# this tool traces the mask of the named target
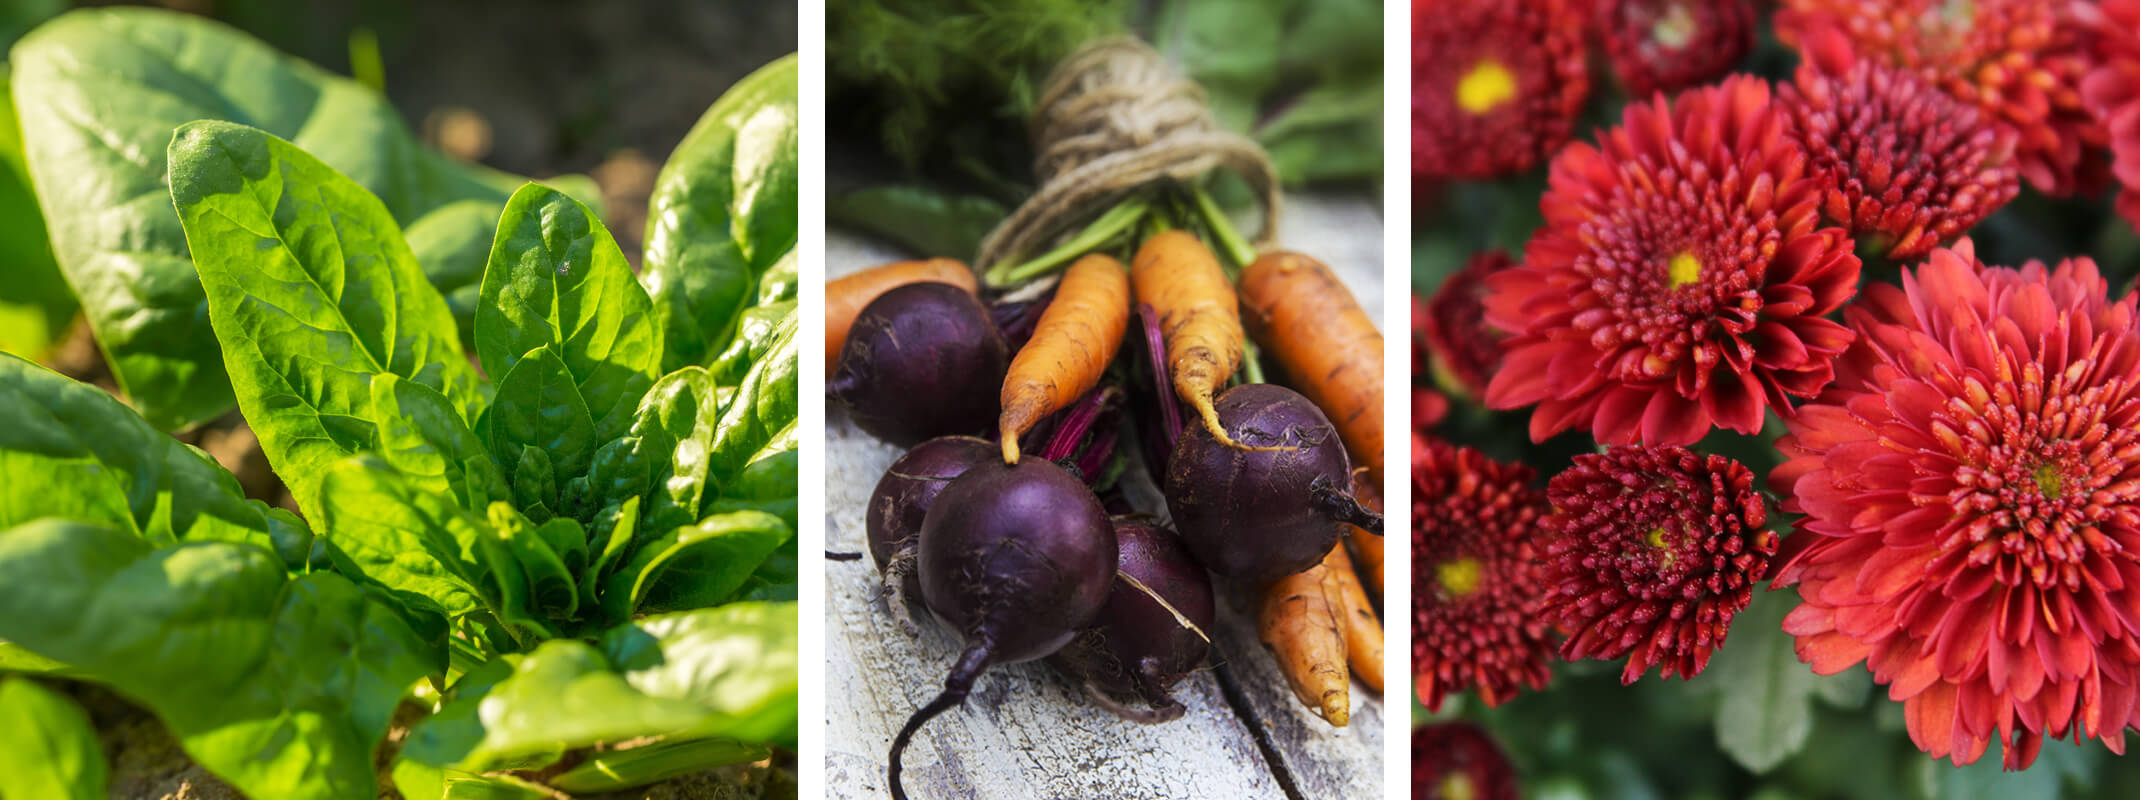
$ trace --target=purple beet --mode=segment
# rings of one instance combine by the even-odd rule
[[[1150,724],[1179,718],[1185,709],[1167,693],[1180,678],[1204,666],[1210,650],[1209,637],[1216,616],[1210,579],[1171,531],[1143,517],[1116,517],[1113,524],[1119,551],[1116,581],[1095,624],[1081,632],[1078,638],[1050,658],[1061,670],[1083,680],[1095,701],[1129,720]],[[1136,708],[1120,702],[1125,697],[1141,698],[1150,708]]]
[[[911,630],[912,624],[907,614],[907,598],[920,598],[916,546],[926,511],[948,483],[978,463],[1000,459],[1000,450],[994,443],[972,436],[946,436],[923,441],[891,464],[876,486],[867,506],[865,526],[870,553],[880,570],[892,610]]]
[[[1222,426],[1241,448],[1216,441],[1202,425],[1186,425],[1168,461],[1164,492],[1172,518],[1192,556],[1216,574],[1256,585],[1304,570],[1323,559],[1341,534],[1340,523],[1352,523],[1380,535],[1381,516],[1362,507],[1348,492],[1352,482],[1349,462],[1334,426],[1315,405],[1294,391],[1270,384],[1242,384],[1221,394],[1214,404]]]
[[[934,615],[964,638],[964,649],[947,678],[944,691],[910,718],[893,742],[889,759],[889,781],[894,799],[904,800],[901,755],[915,732],[928,720],[963,701],[980,674],[992,666],[1041,659],[1061,648],[1096,617],[1112,587],[1118,553],[1113,526],[1090,488],[1062,468],[1036,458],[1009,466],[997,459],[976,465],[949,483],[931,504],[920,533],[919,568],[922,596]]]
[[[978,433],[993,426],[998,415],[1001,386],[1009,360],[1009,349],[980,301],[959,287],[941,283],[915,283],[892,289],[868,303],[850,329],[834,372],[828,377],[827,392],[863,431],[903,448],[937,436]]]

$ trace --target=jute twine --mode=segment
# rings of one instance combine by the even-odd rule
[[[1279,182],[1269,157],[1252,139],[1221,129],[1211,115],[1200,86],[1176,74],[1156,51],[1133,37],[1111,37],[1086,45],[1053,70],[1039,99],[1033,123],[1040,189],[986,237],[975,264],[982,271],[1001,259],[1034,256],[1061,235],[1137,189],[1159,181],[1191,182],[1223,166],[1239,174],[1263,200],[1263,222],[1256,244],[1275,241],[1280,212]]]

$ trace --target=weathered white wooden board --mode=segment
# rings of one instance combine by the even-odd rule
[[[1043,662],[997,668],[982,678],[964,707],[946,712],[924,728],[906,754],[905,786],[916,800],[963,798],[1222,798],[1247,800],[1284,797],[1272,771],[1210,672],[1183,681],[1174,692],[1188,709],[1183,719],[1153,727],[1128,722],[1084,700],[1082,690]],[[891,740],[909,715],[938,693],[959,644],[953,635],[923,617],[918,635],[907,635],[875,595],[876,570],[866,556],[861,561],[826,561],[826,783],[830,797],[886,798],[885,759]],[[1294,698],[1257,635],[1246,599],[1221,589],[1216,656],[1229,664],[1300,792],[1310,798],[1373,798],[1383,796],[1383,700],[1355,682],[1351,725],[1336,729],[1311,714]],[[1363,195],[1288,195],[1283,240],[1287,247],[1315,255],[1339,274],[1381,328],[1383,285],[1382,221],[1376,206]],[[865,553],[863,514],[868,495],[900,450],[862,434],[836,407],[827,411],[827,549]],[[828,278],[907,256],[876,242],[834,230],[827,238]],[[1147,510],[1165,512],[1149,485],[1134,501]]]

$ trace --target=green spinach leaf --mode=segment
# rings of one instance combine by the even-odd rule
[[[792,603],[740,603],[720,607],[652,616],[604,632],[593,646],[572,639],[547,642],[524,656],[508,655],[465,679],[437,714],[413,727],[400,758],[436,770],[475,772],[503,768],[535,768],[551,763],[565,750],[629,738],[661,736],[677,741],[718,738],[745,743],[794,743],[796,726],[796,699],[799,671],[797,609]],[[397,763],[395,776],[422,772]],[[509,665],[509,677],[499,678],[499,664]]]
[[[532,449],[547,456],[550,493],[553,497],[556,484],[587,473],[597,441],[589,410],[565,364],[547,344],[536,348],[518,360],[500,382],[497,401],[491,410],[491,452],[519,486],[524,451]]]
[[[109,770],[101,745],[86,713],[71,699],[30,679],[0,676],[0,729],[9,732],[9,746],[0,749],[0,796],[60,800],[100,800],[105,797]]]
[[[600,594],[606,619],[619,623],[636,613],[648,613],[710,607],[727,600],[774,550],[794,537],[792,531],[778,518],[762,512],[746,510],[710,517],[695,525],[679,527],[637,545],[634,557],[606,579]]]
[[[643,278],[668,343],[663,369],[703,364],[729,345],[742,312],[758,300],[761,278],[794,249],[797,239],[798,132],[797,103],[797,59],[791,55],[768,65],[737,83],[704,114],[660,171],[650,202]]]
[[[375,456],[363,455],[344,460],[330,468],[323,482],[323,527],[337,566],[345,574],[363,576],[409,607],[456,618],[503,602],[486,588],[500,563],[484,542],[497,539],[486,518],[461,507],[449,493],[429,489]]]
[[[0,220],[7,220],[0,228],[0,277],[8,288],[0,300],[0,350],[40,361],[63,336],[79,305],[51,253],[44,221],[30,183],[8,85],[9,67],[0,61]]]
[[[514,194],[499,221],[483,280],[475,334],[478,356],[489,375],[510,375],[523,355],[544,347],[561,362],[593,420],[594,444],[605,443],[626,433],[640,400],[659,373],[663,334],[650,315],[651,304],[610,233],[591,210],[558,191],[530,183]],[[560,472],[561,477],[576,477],[579,472]]]
[[[311,535],[293,517],[271,520],[266,505],[246,500],[236,479],[206,455],[153,428],[109,394],[8,354],[0,353],[0,477],[0,529],[45,516],[114,524],[160,546],[183,540],[219,540],[252,542],[288,555],[304,553]]]
[[[269,459],[309,516],[317,516],[319,479],[331,462],[378,445],[370,384],[374,376],[388,372],[440,391],[466,419],[475,415],[482,404],[477,375],[464,356],[443,298],[429,285],[379,199],[295,145],[252,127],[204,120],[181,127],[170,145],[171,195],[193,251],[212,320],[239,403]]]
[[[448,399],[433,388],[389,373],[374,375],[371,385],[374,418],[378,419],[379,454],[397,470],[427,491],[451,494],[464,510],[486,509],[493,500],[505,499],[505,481],[486,445],[472,432]]]
[[[413,223],[444,204],[473,199],[501,203],[519,179],[457,163],[421,146],[382,96],[368,88],[283,55],[245,34],[204,18],[152,9],[82,9],[62,15],[27,35],[13,51],[13,87],[30,171],[58,262],[81,295],[87,317],[121,386],[151,424],[170,430],[217,416],[235,400],[181,225],[169,202],[166,151],[174,129],[193,120],[212,119],[246,124],[289,139],[377,197],[394,222]],[[429,322],[403,318],[402,326]]]
[[[402,614],[331,572],[289,578],[279,560],[262,548],[224,542],[192,542],[159,549],[122,530],[96,525],[48,520],[0,531],[0,606],[18,612],[0,616],[0,636],[47,657],[66,663],[136,699],[156,713],[194,759],[250,796],[324,800],[373,796],[372,751],[385,734],[393,708],[416,681],[441,669],[444,654],[416,634]]]

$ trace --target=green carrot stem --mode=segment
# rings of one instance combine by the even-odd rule
[[[1150,205],[1149,199],[1141,195],[1132,195],[1097,218],[1070,240],[1035,258],[1021,263],[1000,262],[989,269],[985,277],[989,284],[996,287],[1015,285],[1042,275],[1102,246],[1125,230],[1131,230],[1137,221],[1143,217]]]
[[[1237,270],[1246,266],[1256,258],[1256,250],[1234,227],[1224,212],[1202,186],[1194,186],[1193,198],[1201,217],[1210,229],[1222,252],[1234,262]]]

